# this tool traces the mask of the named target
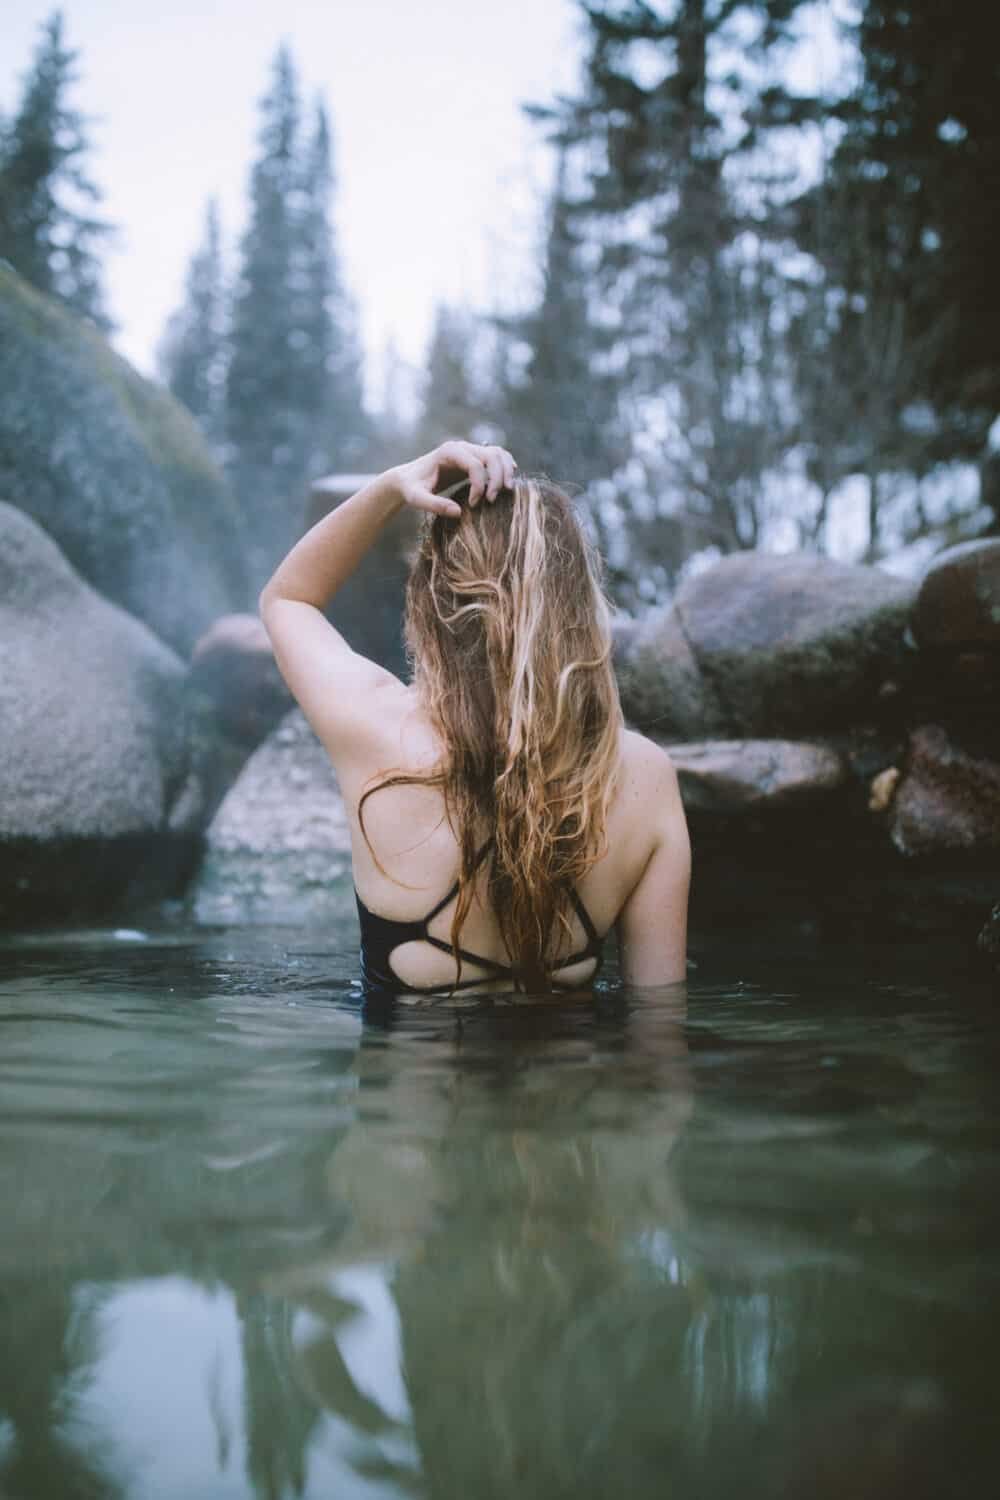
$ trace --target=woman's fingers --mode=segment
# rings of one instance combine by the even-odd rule
[[[407,498],[409,503],[416,508],[447,517],[458,518],[462,513],[462,507],[457,501],[445,495],[439,495],[422,485],[414,485]]]
[[[489,483],[489,472],[481,457],[476,453],[470,452],[465,455],[463,464],[469,476],[469,487],[468,502],[473,507],[487,490]]]
[[[512,490],[516,481],[517,464],[508,450],[498,445],[490,445],[483,451],[490,456],[488,465],[491,475],[497,477],[494,492],[489,498],[495,498],[497,493],[502,489]]]
[[[481,449],[482,459],[487,471],[488,479],[485,493],[487,500],[493,501],[504,486],[504,472],[501,454],[502,450],[495,446],[486,446]]]
[[[498,445],[477,445],[462,441],[452,441],[441,446],[435,455],[437,461],[434,478],[429,483],[431,488],[438,483],[438,470],[462,470],[468,475],[468,505],[473,507],[484,497],[493,502],[501,490],[514,488],[517,466],[510,452]]]
[[[453,441],[442,445],[436,454],[440,468],[463,471],[469,476],[469,503],[474,504],[486,491],[489,479],[488,472],[480,454],[483,450],[468,442],[460,441]]]

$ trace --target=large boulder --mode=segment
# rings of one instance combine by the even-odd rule
[[[142,623],[99,596],[72,568],[55,543],[22,510],[0,503],[0,923],[99,913],[132,889],[135,896],[165,893],[174,884],[196,830],[174,815],[189,772],[183,694],[185,668],[179,658]]]
[[[698,738],[726,735],[790,735],[848,728],[876,719],[905,664],[905,631],[915,586],[869,567],[849,566],[808,554],[739,553],[684,582],[671,605],[644,621],[623,652],[622,682],[625,713],[639,726],[662,734]]]
[[[294,709],[251,757],[222,802],[208,830],[205,859],[190,896],[195,919],[206,924],[240,923],[290,925],[321,925],[353,908],[349,822],[329,758],[301,712]]]
[[[848,728],[876,717],[879,694],[903,666],[905,629],[915,586],[869,567],[850,566],[809,554],[774,555],[740,552],[691,579],[680,590],[674,603],[678,618],[700,668],[731,724],[745,733],[788,734],[803,730]]]
[[[212,619],[248,603],[239,512],[191,416],[165,390],[140,377],[94,330],[0,264],[0,495],[36,519],[57,542],[75,568],[104,595],[138,617],[185,656]]]

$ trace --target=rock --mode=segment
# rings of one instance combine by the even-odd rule
[[[923,578],[912,613],[912,629],[920,646],[974,647],[983,645],[1000,650],[1000,539],[968,542],[945,550],[934,559]]]
[[[190,896],[194,916],[202,923],[322,924],[354,907],[350,878],[350,833],[348,819],[329,758],[300,711],[294,709],[251,757],[223,801],[208,830],[205,860]]]
[[[638,728],[662,738],[698,739],[725,731],[729,725],[708,682],[703,677],[675,609],[669,607],[625,628],[618,626],[615,632],[615,659],[623,710],[628,720]]]
[[[187,680],[186,703],[191,742],[191,775],[176,812],[203,827],[209,823],[251,754],[292,707],[292,699],[278,669],[267,633],[259,617],[247,614],[221,616],[197,642]]]
[[[690,812],[733,813],[795,807],[824,798],[841,788],[847,780],[846,766],[838,752],[822,744],[776,740],[735,740],[671,745],[667,747],[678,775],[685,808]]]
[[[710,714],[717,710],[729,733],[781,735],[849,727],[872,721],[885,709],[885,687],[903,667],[905,629],[915,586],[872,568],[840,564],[810,554],[773,555],[740,552],[684,583],[673,604],[678,626],[711,693]]]
[[[975,756],[958,746],[940,726],[924,725],[911,734],[906,765],[890,811],[890,833],[895,847],[906,856],[925,855],[947,851],[974,852],[1000,850],[1000,763]]]
[[[978,936],[977,943],[980,951],[995,965],[1000,967],[1000,903],[996,903],[992,908]]]
[[[933,561],[924,578],[913,610],[912,631],[920,647],[922,717],[928,716],[947,726],[960,739],[974,741],[993,754],[1000,754],[1000,540],[980,540],[949,548]]]
[[[193,696],[203,699],[220,731],[240,744],[256,748],[292,706],[292,699],[278,669],[266,629],[259,617],[248,614],[230,614],[217,619],[197,642],[192,655],[189,688]]]
[[[0,495],[43,525],[86,581],[145,623],[185,656],[212,619],[248,603],[240,514],[191,416],[163,389],[140,377],[95,331],[0,263]]]
[[[123,897],[134,875],[144,894],[170,889],[183,846],[167,849],[171,832],[171,814],[188,772],[182,661],[142,623],[102,598],[75,572],[54,542],[22,511],[0,503],[0,922],[43,918],[53,922],[74,913],[99,911]]]

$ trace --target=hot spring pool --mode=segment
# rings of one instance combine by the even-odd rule
[[[333,934],[257,931],[49,934],[0,947],[0,1489],[5,1500],[74,1500],[78,1497],[401,1497],[676,1500],[975,1495],[993,1490],[1000,1450],[993,1355],[1000,1288],[998,1022],[986,980],[912,953],[741,951],[701,942],[685,1017],[672,994],[629,996],[611,975],[596,999],[544,1005],[438,1001],[360,1009],[352,922]]]

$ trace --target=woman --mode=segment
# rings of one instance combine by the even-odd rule
[[[623,978],[632,985],[664,985],[684,978],[690,852],[676,778],[666,752],[624,727],[610,660],[610,623],[595,561],[566,496],[546,481],[519,478],[511,454],[497,446],[452,442],[379,476],[317,524],[291,551],[262,592],[260,609],[284,677],[332,759],[350,817],[354,874],[361,922],[362,972],[369,987],[428,993],[566,990],[588,985],[600,965],[604,935],[617,928]],[[408,506],[430,515],[408,583],[405,628],[414,681],[409,685],[353,651],[322,612],[391,519]]]

